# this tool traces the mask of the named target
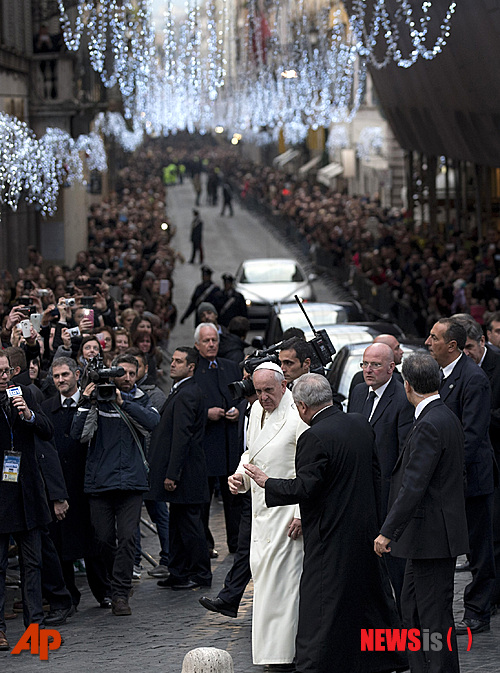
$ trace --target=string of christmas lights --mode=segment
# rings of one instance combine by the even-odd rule
[[[102,138],[94,132],[74,140],[69,134],[58,128],[48,128],[43,136],[38,140],[31,129],[23,122],[0,111],[0,204],[7,204],[15,211],[23,194],[29,204],[37,204],[44,215],[51,215],[55,212],[57,198],[61,185],[70,185],[77,181],[82,181],[84,174],[81,154],[85,153],[85,158],[89,169],[106,170],[107,166]]]
[[[309,126],[313,129],[333,123],[349,123],[357,112],[364,92],[367,62],[380,69],[392,61],[407,69],[420,57],[431,61],[441,52],[449,36],[456,3],[451,2],[443,19],[431,18],[432,2],[425,0],[418,11],[406,0],[377,0],[368,8],[365,0],[354,0],[352,16],[348,17],[342,5],[321,0],[278,0],[264,4],[259,0],[247,0],[244,9],[229,11],[228,0],[185,0],[184,18],[175,16],[170,0],[166,3],[163,47],[155,53],[151,0],[77,0],[73,29],[63,0],[58,0],[65,43],[70,49],[77,50],[86,31],[92,65],[107,87],[118,85],[124,98],[125,118],[138,118],[147,134],[167,134],[182,129],[204,133],[219,124],[258,135],[258,128],[281,129],[291,138],[305,135]],[[403,31],[409,35],[411,47],[405,55],[400,45]],[[432,46],[427,46],[433,28],[435,36]]]

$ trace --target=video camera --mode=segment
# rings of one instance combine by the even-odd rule
[[[313,355],[311,359],[311,372],[324,374],[324,367],[331,362],[332,358],[336,351],[326,330],[316,330],[312,324],[298,296],[295,294],[295,299],[305,316],[313,332],[314,336],[311,340],[307,342],[312,347]],[[277,354],[282,348],[285,341],[281,341],[263,350],[257,350],[250,356],[239,364],[251,375],[260,364],[267,362],[271,362],[280,365],[280,361]],[[231,383],[227,385],[234,400],[243,397],[248,397],[255,394],[255,389],[251,378]]]
[[[116,388],[115,384],[110,382],[110,379],[126,375],[123,367],[113,367],[107,368],[103,367],[103,362],[102,357],[98,356],[89,361],[86,370],[86,377],[87,383],[92,382],[96,384],[95,399],[99,401],[111,402],[116,400]]]

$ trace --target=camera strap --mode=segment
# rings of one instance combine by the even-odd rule
[[[116,402],[111,402],[113,408],[119,413],[121,417],[127,425],[137,445],[142,458],[143,463],[147,473],[149,473],[149,465],[145,456],[143,448],[139,438],[135,429],[128,416],[120,407]]]

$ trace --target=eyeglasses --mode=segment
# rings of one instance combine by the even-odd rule
[[[10,375],[14,372],[14,368],[10,367],[5,369],[0,369],[0,376],[6,376]]]
[[[383,366],[382,363],[370,362],[364,361],[360,363],[360,367],[363,369],[368,369],[366,368],[370,367],[374,370],[378,370]]]

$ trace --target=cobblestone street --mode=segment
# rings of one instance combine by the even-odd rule
[[[84,576],[78,579],[82,592],[82,599],[77,613],[60,628],[64,643],[59,650],[49,654],[49,662],[41,662],[27,651],[18,656],[7,652],[0,652],[0,673],[31,673],[42,669],[57,673],[180,673],[184,656],[191,649],[204,645],[226,649],[233,657],[235,673],[260,673],[262,669],[252,665],[251,641],[252,588],[250,583],[236,620],[206,611],[197,601],[202,594],[216,595],[232,562],[225,543],[222,507],[217,501],[212,504],[211,526],[220,556],[212,562],[214,577],[212,590],[197,589],[184,592],[158,588],[156,579],[147,576],[147,569],[151,567],[144,559],[141,581],[134,583],[134,594],[131,600],[132,617],[117,618],[108,610],[100,609],[89,591]],[[295,256],[285,244],[236,203],[234,218],[220,218],[217,208],[200,207],[204,224],[206,262],[214,268],[214,281],[218,283],[223,272],[235,272],[239,263],[248,257]],[[459,638],[461,673],[497,673],[500,669],[500,615],[492,617],[491,631],[475,637],[471,651],[466,652],[467,638]],[[194,202],[191,184],[187,180],[184,185],[173,188],[168,195],[168,213],[178,230],[172,244],[188,259],[191,212]],[[176,270],[174,296],[180,312],[184,310],[195,285],[200,282],[199,266],[185,263]],[[170,351],[177,345],[192,343],[193,323],[191,316],[183,326],[177,326],[171,338]],[[456,615],[460,620],[463,590],[470,576],[467,572],[456,575],[455,594]],[[157,537],[144,526],[143,548],[156,558],[160,555]],[[8,638],[12,647],[23,633],[22,614],[8,623]],[[319,300],[334,299],[333,290],[327,285],[317,281],[316,288]],[[8,590],[6,612],[11,612],[12,600],[20,597],[20,591]]]

